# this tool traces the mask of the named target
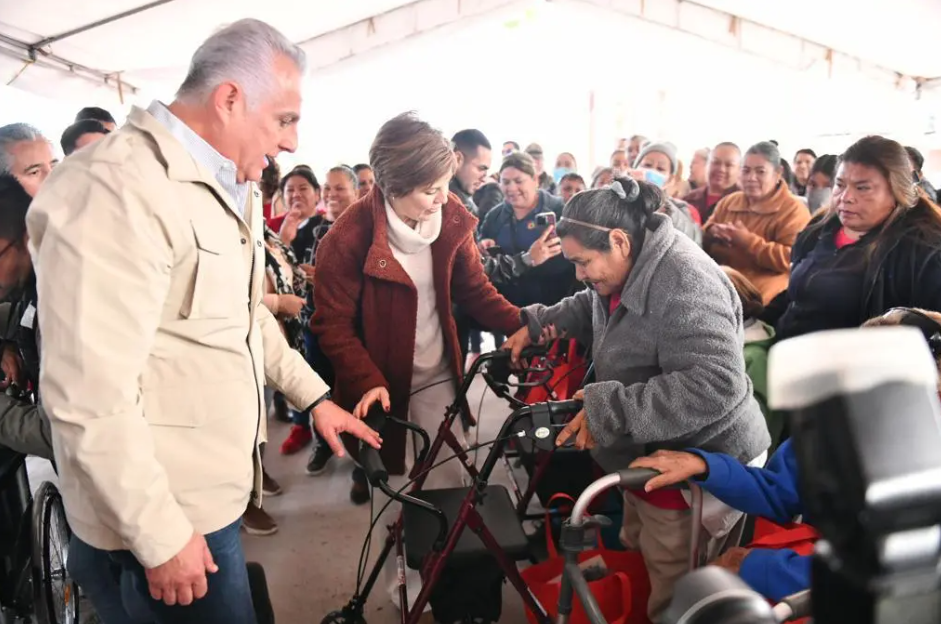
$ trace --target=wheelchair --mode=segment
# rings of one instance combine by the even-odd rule
[[[0,624],[77,624],[79,620],[79,589],[67,572],[68,549],[71,536],[60,492],[52,482],[43,482],[33,497],[27,474],[25,456],[0,446]]]

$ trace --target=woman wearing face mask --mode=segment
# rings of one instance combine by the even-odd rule
[[[791,256],[791,248],[798,234],[808,223],[810,216],[806,206],[790,193],[788,185],[782,178],[782,162],[777,146],[768,142],[762,142],[751,147],[746,153],[742,168],[742,191],[731,194],[720,201],[704,229],[704,249],[719,263],[735,268],[748,278],[760,291],[765,304],[787,288]]]
[[[621,177],[609,187],[580,193],[567,204],[558,228],[566,258],[575,264],[577,277],[591,287],[551,307],[537,305],[523,309],[527,326],[506,342],[516,362],[522,349],[543,338],[563,334],[591,347],[597,380],[583,388],[584,410],[562,431],[557,443],[573,438],[577,447],[593,449],[594,459],[607,471],[618,470],[655,449],[680,449],[692,446],[730,454],[741,462],[760,461],[771,440],[744,366],[742,304],[727,276],[689,238],[677,233],[668,217],[658,213],[664,196],[657,186]],[[688,569],[691,513],[681,491],[672,491],[652,498],[641,492],[625,492],[623,542],[643,553],[653,586],[647,611],[654,622],[669,602],[674,584]],[[704,523],[710,536],[705,551],[712,557],[719,555],[740,515],[712,500]]]
[[[531,156],[522,152],[514,152],[505,158],[500,168],[501,184],[505,197],[505,202],[490,211],[480,228],[480,239],[493,241],[507,254],[514,255],[527,252],[532,256],[532,246],[538,243],[541,248],[538,258],[551,258],[536,266],[535,258],[524,259],[528,265],[534,267],[515,281],[498,285],[500,291],[513,305],[522,306],[537,303],[553,304],[570,294],[577,285],[571,265],[562,258],[557,238],[553,236],[544,237],[547,226],[537,224],[537,215],[553,212],[557,220],[561,215],[563,204],[561,199],[539,188],[536,168]]]
[[[823,330],[854,327],[895,307],[914,307],[941,311],[941,209],[927,198],[912,182],[910,163],[903,147],[897,142],[877,136],[869,136],[855,143],[840,156],[832,199],[799,237],[793,247],[791,277],[787,291],[773,302],[772,313],[764,319],[774,321],[774,310],[784,310],[776,325],[778,340]]]
[[[567,175],[577,173],[577,164],[574,155],[568,152],[564,152],[558,155],[553,173],[553,177],[557,187],[561,184],[562,179]]]
[[[417,423],[434,435],[447,406],[453,401],[463,366],[452,310],[452,301],[486,329],[509,334],[520,328],[519,310],[498,294],[485,275],[474,237],[475,219],[447,189],[456,163],[448,139],[412,114],[402,114],[382,126],[370,150],[370,163],[376,175],[376,187],[364,198],[349,208],[318,246],[313,329],[336,374],[335,400],[362,417],[373,404],[381,404],[391,415]],[[411,458],[406,453],[406,436],[403,428],[391,427],[384,433],[383,458],[391,474],[404,475]],[[462,468],[453,462],[430,474],[427,488],[458,486]],[[459,421],[454,434],[464,439]],[[366,489],[362,479],[353,491]]]
[[[825,209],[829,204],[835,179],[837,164],[837,156],[827,154],[821,156],[815,160],[806,183],[806,199],[811,213],[815,213],[821,209]]]
[[[671,143],[651,143],[642,149],[629,175],[640,181],[646,181],[654,184],[664,191],[664,203],[660,210],[673,220],[674,227],[699,245],[702,246],[702,235],[698,213],[694,207],[673,196],[673,188],[682,181],[682,174],[678,167],[676,149]]]

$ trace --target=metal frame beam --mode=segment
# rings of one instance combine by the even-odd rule
[[[462,19],[480,16],[519,3],[523,0],[415,0],[409,3],[340,28],[297,43],[306,50],[311,71],[327,68],[366,52],[450,25]]]
[[[914,92],[916,83],[927,82],[924,78],[907,76],[899,71],[859,57],[836,50],[824,44],[691,0],[562,0],[596,6],[632,18],[688,34],[745,53],[771,60],[798,70],[806,70],[821,62],[827,64],[827,72],[832,76],[835,70],[850,69],[885,82],[892,82],[898,87],[908,84]]]
[[[124,82],[120,77],[120,72],[108,73],[79,64],[42,50],[37,50],[35,55],[30,53],[30,44],[7,36],[0,34],[0,54],[24,62],[23,68],[6,81],[6,85],[13,85],[19,76],[33,64],[44,67],[57,70],[95,83],[102,84],[115,89],[123,103],[123,94],[126,90],[134,95],[139,91],[138,87]]]
[[[57,35],[45,38],[33,44],[31,48],[39,49],[51,44],[94,29],[126,18],[169,3],[175,0],[155,0],[147,4],[115,15],[113,15],[76,28]]]
[[[100,83],[115,89],[122,102],[125,89],[136,95],[138,88],[122,81],[119,72],[106,72],[79,64],[57,55],[47,48],[52,44],[169,3],[175,0],[154,0],[149,3],[96,21],[44,39],[31,43],[0,34],[0,54],[22,61],[25,65],[5,83],[11,85],[33,64],[61,71],[93,82]]]

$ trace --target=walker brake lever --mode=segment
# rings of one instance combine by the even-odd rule
[[[566,422],[558,422],[559,417],[567,417],[581,410],[583,403],[579,401],[573,401],[545,402],[536,404],[531,406],[531,417],[533,425],[531,436],[535,442],[535,446],[541,450],[550,451],[555,450],[558,431],[566,426]],[[573,438],[560,447],[568,448],[575,443]]]

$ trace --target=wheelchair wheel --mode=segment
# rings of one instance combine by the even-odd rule
[[[327,615],[321,622],[321,624],[366,624],[366,621],[361,616],[354,619],[350,619],[341,611],[334,611]]]
[[[66,567],[71,533],[67,523],[62,499],[55,485],[45,481],[38,489],[33,502],[33,524],[32,557],[34,602],[38,624],[79,624],[79,588],[69,576]]]

